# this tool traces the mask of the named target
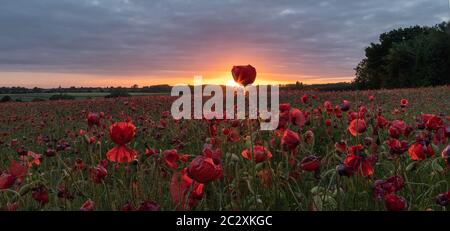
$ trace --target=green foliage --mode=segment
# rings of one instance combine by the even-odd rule
[[[424,27],[416,26],[408,28],[400,28],[380,35],[380,43],[374,44],[373,42],[365,51],[366,57],[361,61],[355,69],[356,73],[354,84],[360,89],[395,88],[408,87],[431,86],[450,84],[450,22],[445,22],[433,27]]]
[[[5,103],[3,102],[8,102],[12,101],[12,98],[10,96],[6,95],[7,96],[3,96],[0,100],[0,102]]]
[[[58,95],[53,95],[48,99],[51,100],[74,100],[75,98],[76,97],[66,94],[56,94]]]
[[[112,90],[110,94],[104,97],[107,98],[112,98],[123,97],[127,97],[131,96],[129,92],[127,90],[119,88]]]

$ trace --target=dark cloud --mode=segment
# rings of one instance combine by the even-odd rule
[[[119,75],[163,75],[168,72],[201,72],[205,62],[220,62],[220,56],[241,52],[257,57],[268,57],[272,60],[270,69],[275,73],[292,74],[300,73],[317,77],[352,76],[354,68],[363,55],[363,49],[371,42],[375,42],[379,34],[394,28],[415,25],[433,25],[449,18],[450,11],[447,0],[345,0],[330,0],[326,1],[306,0],[279,1],[257,0],[252,1],[238,0],[174,0],[168,1],[122,0],[3,0],[0,9],[0,71],[32,71]]]

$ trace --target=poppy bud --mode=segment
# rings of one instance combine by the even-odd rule
[[[314,133],[310,130],[308,130],[305,134],[305,143],[310,144],[312,144],[314,140]]]
[[[450,192],[445,192],[447,193],[442,193],[437,196],[436,199],[436,203],[441,206],[447,206],[449,204],[450,200]]]
[[[56,151],[54,149],[50,148],[48,148],[44,154],[46,155],[44,156],[51,157],[56,155]]]
[[[336,170],[340,176],[346,176],[348,177],[353,175],[353,170],[345,165],[343,164],[339,164],[336,168]]]
[[[100,126],[100,117],[98,113],[94,113],[90,112],[87,117],[88,126],[91,127],[95,125],[96,126]]]
[[[245,66],[234,66],[231,71],[235,82],[241,85],[246,86],[253,83],[255,81],[256,77],[256,70],[253,66],[249,65]]]
[[[340,106],[340,110],[345,112],[349,110],[350,108],[350,102],[346,100],[343,100],[342,104]]]
[[[108,174],[106,169],[100,164],[97,167],[93,168],[90,169],[90,173],[91,179],[94,183],[101,183]]]

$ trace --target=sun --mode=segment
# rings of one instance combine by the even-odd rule
[[[227,80],[226,85],[229,86],[233,87],[237,87],[240,85],[233,80],[231,79],[229,80]]]

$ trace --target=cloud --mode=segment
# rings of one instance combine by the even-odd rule
[[[258,63],[264,71],[289,75],[296,74],[329,78],[354,75],[353,69],[362,57],[364,47],[377,40],[379,34],[394,28],[415,25],[433,25],[449,18],[450,11],[447,1],[403,0],[371,0],[365,1],[355,0],[343,1],[333,0],[323,1],[307,0],[303,1],[235,0],[173,0],[157,1],[135,0],[4,0],[0,9],[0,67],[2,71],[65,73],[77,73],[101,75],[143,75],[174,77],[182,73],[187,74],[208,72],[222,64],[232,65],[233,60],[246,63]]]

